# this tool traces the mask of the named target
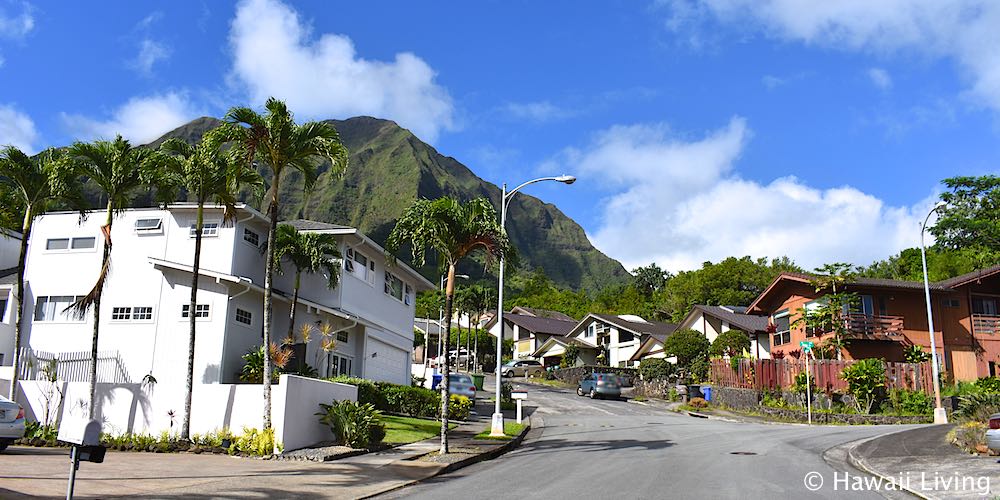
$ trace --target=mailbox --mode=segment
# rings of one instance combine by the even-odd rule
[[[511,398],[515,400],[526,400],[528,395],[527,391],[512,391],[511,394]]]
[[[100,436],[102,428],[101,423],[96,420],[89,420],[81,418],[65,418],[59,427],[58,440],[80,446],[96,446],[100,445]]]

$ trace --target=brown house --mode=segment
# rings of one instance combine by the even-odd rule
[[[973,380],[981,376],[1000,376],[1000,265],[930,284],[931,299],[938,356],[942,367],[957,380]],[[903,361],[904,349],[912,345],[919,345],[927,352],[930,346],[923,282],[865,278],[857,278],[844,285],[845,291],[857,293],[860,298],[859,304],[847,315],[848,329],[845,354],[849,359],[883,358],[889,361]],[[800,317],[799,308],[807,308],[827,292],[817,292],[810,282],[815,276],[799,273],[781,273],[749,307],[748,313],[767,315],[772,326],[770,351],[772,355],[777,351],[788,352],[799,348],[799,342],[805,340],[826,341],[833,333],[809,332],[791,325]]]

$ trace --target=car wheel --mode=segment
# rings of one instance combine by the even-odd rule
[[[0,452],[2,452],[7,448],[10,443],[9,441],[5,440],[0,440]]]
[[[583,395],[584,397],[584,391],[583,393],[582,387],[578,387],[576,393],[577,391],[577,395],[582,397]]]
[[[597,395],[596,390],[592,388],[589,394],[589,397],[592,399],[596,399],[597,397]]]
[[[512,371],[508,371],[504,373],[501,375],[505,378],[512,378],[513,376]]]

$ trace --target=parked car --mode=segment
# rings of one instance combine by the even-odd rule
[[[1000,451],[1000,413],[995,413],[990,416],[988,423],[988,429],[986,432],[986,437],[987,445],[990,450]]]
[[[621,398],[621,384],[618,376],[613,374],[597,373],[592,373],[583,377],[579,383],[577,391],[578,396],[588,396],[592,399],[601,398]]]
[[[25,433],[25,413],[23,407],[16,403],[0,395],[0,451],[4,450],[17,439],[22,438]]]
[[[472,379],[468,374],[452,373],[449,376],[449,389],[451,394],[464,396],[474,401],[476,396],[476,389]]]
[[[461,363],[464,364],[471,358],[471,354],[466,349],[462,348],[463,349],[451,350],[449,352],[449,359],[450,365],[454,366]],[[430,359],[430,366],[438,367],[443,366],[445,361],[443,356],[438,356]]]
[[[536,360],[512,360],[501,366],[501,375],[504,377],[527,376],[539,376],[543,374],[545,370],[541,363]]]

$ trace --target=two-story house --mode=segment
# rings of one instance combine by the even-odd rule
[[[931,304],[934,321],[937,352],[942,368],[957,380],[971,380],[983,376],[1000,374],[1000,337],[995,336],[1000,330],[1000,265],[930,284]],[[848,359],[883,358],[889,361],[903,361],[904,349],[915,344],[930,352],[930,345],[923,282],[865,278],[857,278],[844,284],[844,290],[858,295],[859,301],[845,316],[847,346],[843,353]],[[748,308],[748,313],[768,316],[771,326],[771,354],[798,349],[800,340],[822,342],[832,336],[831,332],[811,331],[795,325],[802,309],[808,310],[821,300],[826,291],[818,292],[811,283],[815,276],[798,273],[781,273]]]
[[[611,315],[590,313],[565,336],[596,348],[598,352],[603,351],[605,358],[604,365],[615,367],[629,367],[638,365],[638,361],[632,359],[642,343],[654,335],[665,338],[676,330],[677,324],[651,322],[634,315]]]
[[[195,382],[200,384],[235,383],[244,364],[243,355],[262,344],[265,255],[268,221],[261,213],[247,206],[238,206],[236,220],[226,223],[219,207],[206,208],[197,308],[189,311],[194,243],[195,206],[177,203],[165,209],[131,209],[115,218],[111,235],[113,246],[110,275],[105,285],[100,314],[100,377],[137,382],[149,373],[158,381],[184,381],[187,363],[189,314],[194,314],[198,323],[195,362]],[[329,290],[325,275],[302,275],[292,349],[298,362],[310,365],[320,376],[349,375],[409,385],[415,294],[434,286],[404,263],[388,264],[382,248],[355,228],[300,220],[288,222],[299,230],[335,234],[343,257],[340,284]],[[34,312],[25,343],[34,351],[61,353],[90,351],[93,314],[77,319],[65,309],[92,288],[99,271],[102,214],[93,214],[81,223],[76,213],[50,213],[37,218],[30,241],[26,269],[28,310]],[[286,262],[283,273],[274,276],[273,342],[281,343],[287,334],[294,273]],[[334,348],[321,349],[320,327],[333,326]],[[302,342],[302,329],[310,329],[309,342]]]
[[[768,359],[770,355],[770,337],[766,331],[770,320],[767,316],[747,314],[747,307],[731,306],[721,306],[695,305],[690,312],[678,325],[678,329],[689,329],[697,331],[705,335],[709,342],[714,342],[718,335],[730,330],[738,330],[747,334],[750,341],[749,355],[758,359]]]

